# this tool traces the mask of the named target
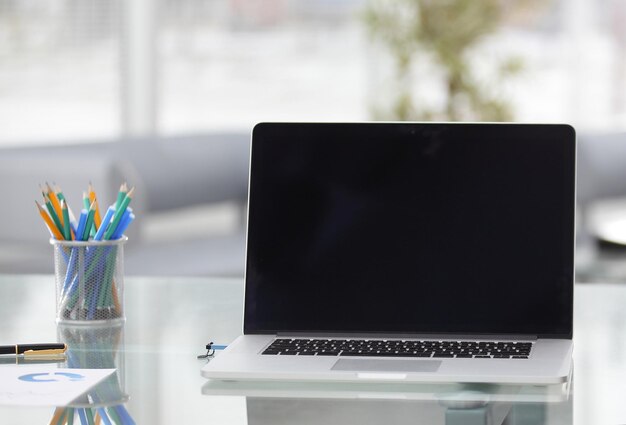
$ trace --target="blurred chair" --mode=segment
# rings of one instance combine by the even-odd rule
[[[578,135],[578,158],[577,195],[578,213],[577,246],[577,272],[581,280],[599,280],[626,281],[626,251],[621,248],[626,246],[626,133],[611,133],[601,134],[587,133]]]

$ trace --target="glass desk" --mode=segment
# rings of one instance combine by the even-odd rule
[[[213,382],[200,377],[200,369],[206,360],[197,360],[207,342],[229,344],[242,330],[243,281],[238,279],[198,278],[125,278],[125,308],[127,320],[123,326],[101,329],[56,326],[54,280],[52,275],[28,276],[0,275],[0,343],[66,341],[79,360],[78,365],[96,368],[114,365],[117,371],[100,401],[104,404],[122,406],[137,424],[209,423],[214,424],[337,424],[342,423],[447,424],[565,424],[626,423],[626,286],[593,284],[576,286],[574,377],[569,385],[553,387],[466,385],[383,385]],[[54,407],[34,407],[0,406],[0,423],[49,424],[55,411]],[[94,402],[93,398],[81,397],[71,404],[77,408]],[[58,367],[68,367],[67,361]]]

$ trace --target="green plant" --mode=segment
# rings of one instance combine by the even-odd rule
[[[470,60],[482,40],[496,31],[505,19],[534,4],[536,0],[372,0],[364,12],[364,21],[371,36],[388,50],[394,61],[394,92],[391,105],[386,110],[374,109],[374,118],[381,119],[416,120],[452,120],[508,121],[513,116],[510,104],[498,95],[497,88],[508,78],[520,72],[523,66],[522,61],[515,57],[506,58],[496,63],[488,84],[477,79]],[[414,85],[411,78],[416,62],[424,59],[434,65],[445,92],[445,103],[439,107],[428,106],[422,101],[418,105],[414,99]]]

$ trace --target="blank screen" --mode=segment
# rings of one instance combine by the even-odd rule
[[[563,125],[362,123],[356,124],[263,123],[254,128],[252,141],[244,333],[313,332],[412,334],[446,333],[527,334],[551,337],[572,336],[575,140],[573,128]]]

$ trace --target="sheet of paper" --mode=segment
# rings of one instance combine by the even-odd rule
[[[0,367],[0,405],[65,406],[115,371],[115,369],[69,369],[49,367],[17,366]]]

